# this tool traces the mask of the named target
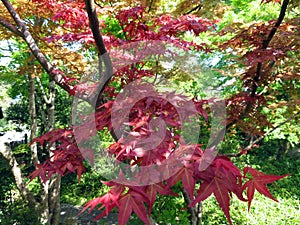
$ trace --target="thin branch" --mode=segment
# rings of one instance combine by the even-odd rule
[[[186,15],[187,15],[197,10],[199,11],[202,7],[204,5],[200,4],[190,10],[187,12],[183,14]]]
[[[18,27],[16,27],[3,18],[0,17],[0,24],[12,32],[16,35],[22,37],[23,37],[23,34],[16,28]]]
[[[263,39],[262,48],[262,49],[266,49],[274,36],[278,28],[282,22],[286,13],[287,8],[289,1],[290,0],[284,0],[281,7],[280,13],[274,27],[273,27],[268,36],[264,41]],[[243,119],[248,113],[252,106],[252,102],[248,102],[243,113],[236,119],[229,123],[223,128],[222,128],[216,136],[215,140],[211,143],[211,146],[216,146],[221,140],[221,138],[225,132],[239,120]],[[256,93],[258,86],[258,82],[261,75],[262,64],[261,62],[257,64],[256,76],[255,74],[251,92],[251,97],[254,97]]]
[[[68,84],[62,71],[61,71],[57,69],[49,62],[45,56],[40,50],[36,42],[20,17],[13,7],[9,0],[1,0],[12,17],[16,23],[19,29],[18,35],[23,38],[29,47],[31,51],[36,58],[49,75],[54,79],[57,84],[65,90],[69,92],[74,88]]]
[[[300,109],[299,111],[288,118],[284,121],[280,123],[276,126],[272,128],[272,129],[268,131],[258,138],[251,142],[248,146],[243,149],[244,150],[249,150],[257,143],[262,140],[271,133],[275,131],[275,130],[279,128],[283,125],[294,119],[299,115],[300,115]],[[226,154],[226,156],[233,157],[238,157],[242,155],[241,151],[240,153],[232,154]]]

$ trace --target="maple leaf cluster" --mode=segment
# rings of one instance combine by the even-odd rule
[[[118,170],[117,179],[103,183],[110,187],[110,191],[106,194],[87,203],[84,210],[88,209],[92,210],[100,205],[99,209],[103,210],[95,219],[100,219],[116,207],[119,211],[118,220],[120,225],[125,225],[133,211],[146,224],[150,224],[150,214],[158,194],[178,196],[172,189],[176,184],[181,183],[191,199],[190,207],[194,206],[213,194],[228,220],[232,224],[229,212],[231,195],[234,194],[242,201],[248,202],[249,208],[253,199],[255,190],[274,200],[266,185],[287,176],[266,175],[250,167],[246,167],[243,172],[233,164],[227,156],[213,155],[214,146],[205,150],[201,144],[186,142],[180,132],[184,125],[178,107],[183,107],[187,113],[187,122],[191,117],[202,118],[209,124],[209,113],[206,107],[208,103],[215,104],[213,100],[202,100],[190,99],[175,92],[169,93],[159,92],[151,85],[143,84],[132,90],[135,96],[139,96],[138,101],[130,95],[123,94],[124,98],[118,94],[126,85],[142,78],[154,76],[154,72],[146,67],[145,60],[146,56],[142,54],[133,54],[136,58],[128,65],[117,64],[112,82],[117,82],[120,86],[108,85],[104,91],[111,100],[97,108],[95,113],[84,118],[81,124],[75,125],[68,129],[57,129],[38,137],[33,141],[52,148],[53,156],[37,166],[37,170],[30,175],[32,180],[39,175],[44,182],[49,179],[55,172],[64,175],[71,172],[77,172],[79,180],[84,169],[83,160],[88,159],[93,165],[95,156],[93,150],[81,144],[89,141],[105,128],[112,132],[124,131],[115,142],[105,149],[115,160],[115,166]],[[196,50],[209,51],[205,44],[198,44],[191,41],[183,40],[182,33],[189,31],[196,36],[210,29],[214,29],[215,23],[205,19],[187,15],[175,19],[168,15],[164,15],[154,19],[152,24],[145,21],[145,7],[136,7],[119,11],[115,17],[122,29],[125,38],[118,38],[108,31],[103,38],[106,45],[114,53],[114,47],[126,45],[128,49],[132,48],[131,42],[143,41],[151,44],[151,41],[163,41],[185,50]],[[273,22],[270,26],[262,25],[258,28],[249,29],[248,33],[242,32],[221,47],[230,46],[237,50],[243,46],[255,48],[252,52],[243,52],[242,60],[251,68],[244,73],[244,86],[253,90],[253,83],[258,84],[255,75],[256,65],[281,59],[286,54],[274,45],[268,48],[262,48],[263,38],[269,32]],[[94,42],[90,29],[81,27],[88,27],[87,15],[84,11],[84,4],[74,1],[64,2],[62,9],[58,9],[59,1],[42,1],[38,4],[47,4],[53,15],[52,22],[61,22],[64,28],[72,28],[75,32],[51,35],[45,39],[50,42],[62,40],[69,42],[78,41],[89,43]],[[230,111],[228,123],[233,123],[241,120],[245,111],[251,104],[251,109],[247,113],[251,116],[259,106],[265,104],[266,100],[262,95],[257,95],[255,91],[251,94],[244,92],[239,93],[226,100],[226,105]],[[85,82],[75,86],[70,94],[81,93],[95,90]],[[163,55],[167,49],[153,49],[146,54]],[[126,164],[129,169],[118,167],[120,163]],[[196,110],[190,109],[189,104],[194,105]],[[128,115],[128,121],[124,121],[124,115]],[[130,57],[123,55],[126,59],[130,62]],[[258,82],[265,82],[263,77]],[[137,166],[137,171],[130,171]],[[129,180],[127,171],[131,172]],[[72,79],[67,82],[78,82]],[[76,10],[69,8],[75,6]],[[92,86],[97,88],[97,83]]]
[[[243,65],[245,69],[237,75],[243,83],[243,87],[245,91],[232,95],[227,101],[227,106],[229,118],[228,124],[238,123],[239,127],[246,133],[257,135],[262,135],[263,127],[273,127],[266,119],[267,115],[263,114],[261,108],[268,105],[268,99],[273,98],[272,84],[285,80],[294,79],[299,80],[299,74],[295,70],[291,73],[288,65],[284,62],[294,60],[293,55],[297,55],[298,44],[293,41],[298,40],[299,32],[295,25],[297,18],[280,22],[273,20],[266,22],[253,23],[250,27],[241,30],[232,38],[218,46],[224,50],[230,48],[232,51],[228,54],[236,54],[239,56],[236,63]],[[246,116],[251,120],[251,125],[241,119]],[[274,71],[275,66],[282,69],[283,74]],[[268,95],[257,92],[258,88],[263,89]],[[284,14],[280,13],[281,21]],[[281,1],[273,1],[279,3]],[[288,1],[284,1],[286,5]],[[268,4],[271,1],[266,1]],[[273,36],[276,32],[277,35]]]
[[[47,143],[50,147],[58,140],[60,144],[54,149],[52,148],[53,153],[52,157],[46,160],[41,164],[36,164],[37,169],[32,173],[29,176],[32,180],[38,176],[45,182],[50,179],[53,174],[57,173],[61,175],[65,175],[72,172],[75,173],[75,171],[78,175],[79,181],[81,176],[81,175],[85,168],[83,164],[83,157],[80,151],[76,145],[76,141],[73,133],[71,130],[61,129],[56,129],[58,130],[53,130],[32,141],[39,142],[43,147]]]
[[[107,150],[116,160],[116,169],[120,162],[128,162],[129,169],[138,165],[138,172],[134,172],[130,179],[126,178],[128,170],[119,169],[119,174],[117,178],[109,182],[103,183],[112,188],[108,193],[87,203],[84,210],[88,209],[92,210],[101,204],[99,210],[106,208],[94,219],[99,219],[107,215],[114,208],[118,208],[119,212],[118,217],[119,224],[126,224],[133,211],[145,224],[150,224],[149,220],[151,211],[158,194],[163,195],[178,195],[171,190],[177,183],[181,183],[192,201],[189,208],[206,199],[213,193],[231,225],[229,210],[231,193],[235,194],[241,201],[248,201],[249,208],[256,190],[268,197],[275,200],[268,190],[266,185],[285,176],[266,175],[249,167],[244,168],[244,176],[228,157],[222,156],[217,156],[209,163],[205,162],[214,155],[205,156],[205,151],[209,153],[210,149],[202,150],[201,145],[185,143],[177,132],[182,125],[174,104],[183,105],[188,101],[185,97],[174,93],[166,93],[173,104],[167,101],[165,94],[155,94],[155,90],[148,86],[134,91],[137,92],[147,89],[147,93],[153,92],[154,97],[146,97],[136,102],[134,106],[130,105],[131,99],[119,101],[119,105],[113,107],[114,101],[110,101],[101,106],[95,115],[90,115],[83,123],[68,130],[62,129],[52,131],[34,140],[42,145],[46,143],[55,148],[53,156],[41,165],[37,165],[37,170],[31,174],[31,179],[39,175],[44,182],[54,173],[64,175],[71,172],[77,172],[79,179],[84,169],[82,162],[84,158],[93,162],[95,156],[92,149],[78,147],[82,142],[90,140],[95,135],[97,130],[101,130],[105,127],[110,130],[114,129],[118,130],[118,125],[123,125],[122,116],[118,116],[130,111],[128,124],[131,128],[127,134],[123,134],[117,142],[110,145]],[[195,102],[198,114],[208,119],[207,113],[203,107],[208,101],[199,102]],[[111,114],[117,119],[117,125],[112,126]],[[147,150],[147,138],[151,141],[151,148]],[[96,129],[92,129],[93,125],[93,118],[96,118]],[[160,127],[160,119],[164,120],[164,127]],[[247,191],[247,199],[243,195],[243,191]],[[200,183],[200,188],[196,188],[196,183]],[[252,177],[247,176],[248,172]],[[155,148],[154,143],[158,143]]]
[[[156,40],[165,41],[174,44],[179,47],[183,47],[187,49],[209,50],[204,43],[198,44],[189,41],[185,41],[178,37],[183,31],[191,31],[197,36],[201,33],[214,28],[214,22],[202,18],[198,18],[194,16],[182,16],[179,18],[175,19],[168,15],[165,15],[152,20],[155,22],[149,26],[144,19],[145,7],[136,7],[126,10],[121,10],[115,17],[122,28],[125,36],[126,40],[118,38],[111,34],[104,34],[103,38],[107,47],[116,47],[130,42],[139,40],[143,41]],[[92,32],[88,28],[88,22],[87,15],[84,9],[84,3],[79,3],[76,1],[65,2],[55,1],[38,1],[39,4],[46,5],[48,13],[51,12],[52,16],[52,21],[60,24],[64,28],[71,28],[70,32],[59,34],[53,34],[45,38],[48,42],[52,42],[62,40],[66,42],[74,42],[78,41],[89,44],[94,43]],[[102,29],[106,27],[104,20],[100,20]]]
[[[88,30],[88,26],[89,22],[87,14],[85,10],[84,11],[85,7],[84,1],[63,1],[57,0],[51,1],[37,0],[33,0],[33,3],[35,3],[39,6],[38,8],[38,12],[42,15],[52,14],[51,15],[51,21],[55,22],[59,22],[59,24],[63,27],[67,29],[70,28],[74,29],[78,31],[84,29]]]

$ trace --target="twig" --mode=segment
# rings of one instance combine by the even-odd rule
[[[197,10],[199,11],[202,7],[204,5],[200,4],[190,10],[187,12],[183,14],[186,15],[187,15]]]
[[[45,56],[40,50],[36,42],[32,36],[28,29],[24,23],[21,19],[19,15],[15,10],[9,0],[1,0],[4,5],[14,20],[18,28],[19,32],[14,33],[16,34],[24,39],[31,51],[35,57],[50,76],[54,79],[57,84],[65,90],[69,92],[71,91],[73,87],[68,84],[62,71],[58,70],[49,62]]]
[[[262,49],[267,49],[278,28],[282,22],[284,18],[287,8],[289,1],[290,0],[284,0],[282,4],[279,16],[275,24],[275,25],[270,32],[267,38],[263,41],[262,45]],[[221,138],[225,131],[229,129],[232,126],[239,120],[243,119],[248,113],[252,106],[252,102],[248,102],[243,113],[236,119],[229,123],[223,128],[219,131],[218,135],[216,135],[216,139],[211,143],[211,146],[215,145],[215,146],[220,142]],[[258,82],[261,75],[262,64],[260,61],[257,65],[257,67],[256,74],[254,78],[251,92],[250,96],[253,97],[255,96],[258,86]]]
[[[283,125],[295,118],[299,115],[300,115],[300,109],[298,112],[294,114],[284,121],[280,123],[276,126],[272,128],[272,129],[268,131],[258,138],[250,143],[248,146],[243,149],[244,150],[249,150],[257,143],[262,140],[268,135]],[[233,157],[238,157],[242,155],[242,153],[240,152],[238,153],[230,154],[226,154],[226,156]]]

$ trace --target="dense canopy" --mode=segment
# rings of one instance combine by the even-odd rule
[[[103,195],[88,202],[84,208],[92,210],[96,207],[104,209],[95,219],[100,219],[114,209],[118,210],[118,224],[125,225],[133,212],[146,224],[154,224],[151,214],[159,195],[178,196],[179,192],[183,193],[192,224],[199,224],[199,204],[213,194],[230,224],[232,224],[229,210],[232,193],[241,201],[248,202],[249,210],[256,191],[276,202],[267,185],[288,175],[268,175],[249,165],[237,164],[238,160],[261,145],[263,140],[284,139],[294,146],[299,145],[300,130],[298,125],[300,112],[299,3],[293,0],[241,1],[160,1],[156,0],[146,1],[42,0],[16,1],[2,0],[0,7],[0,61],[1,83],[10,86],[10,97],[26,99],[29,115],[19,116],[17,121],[28,125],[31,132],[30,152],[31,156],[30,180],[40,177],[47,201],[36,200],[26,185],[20,168],[14,167],[12,171],[18,189],[23,197],[42,212],[42,223],[59,224],[53,210],[60,205],[57,199],[61,176],[76,172],[79,180],[86,170],[92,168],[100,172],[108,191]],[[3,143],[0,147],[1,154],[12,166],[16,161],[12,149]],[[240,139],[241,145],[226,148],[227,140]],[[17,108],[10,117],[17,118]]]

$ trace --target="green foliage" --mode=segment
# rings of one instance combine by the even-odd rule
[[[58,127],[64,127],[70,124],[71,112],[71,107],[73,100],[73,98],[68,95],[65,91],[58,87],[56,89],[55,108],[55,117],[56,121],[55,126]]]
[[[61,191],[61,202],[77,205],[81,205],[87,202],[87,201],[97,197],[105,193],[106,189],[107,189],[105,185],[102,184],[103,177],[96,171],[91,171],[90,169],[87,173],[83,173],[79,183],[76,174],[69,174],[63,177],[62,176]]]
[[[266,106],[263,110],[268,117],[268,119],[273,125],[275,127],[286,121],[299,111],[300,109],[299,105],[296,104],[289,107],[285,106],[287,102],[293,102],[299,98],[299,89],[300,87],[299,82],[292,80],[283,82],[279,80],[278,82],[274,83],[271,87],[274,92],[272,98],[276,97],[276,101],[267,108]],[[282,125],[271,133],[266,139],[267,140],[286,139],[293,145],[300,143],[300,128],[299,123],[300,117],[299,115]],[[265,130],[266,132],[272,128],[266,128]]]
[[[160,199],[158,199],[158,203],[155,207],[154,205],[155,211],[154,213],[153,211],[153,216],[158,224],[166,224],[170,223],[176,225],[174,224],[188,225],[189,223],[189,218],[188,220],[189,215],[187,211],[183,209],[184,201],[183,203],[183,198],[179,199],[167,196],[168,197],[160,197]]]
[[[9,167],[8,163],[0,156],[0,177],[5,178],[0,180],[0,225],[13,225],[11,224],[19,225],[40,225],[38,217],[28,205],[26,201],[23,201],[19,195],[19,193],[16,188],[14,183],[14,179]]]
[[[9,121],[11,121],[20,125],[23,124],[28,124],[29,122],[29,105],[27,100],[23,97],[10,104],[6,111],[6,119]]]
[[[123,30],[118,21],[118,20],[113,17],[107,17],[105,20],[105,28],[101,30],[104,34],[107,33],[112,35],[116,37],[121,39],[125,39],[125,36]]]
[[[281,139],[285,139],[294,144],[300,143],[300,128],[296,120],[293,121],[285,124],[281,126],[275,130],[269,135],[268,136],[267,140]],[[276,126],[283,122],[287,120],[291,114],[288,112],[286,107],[282,107],[284,108],[277,108],[275,111],[276,115],[269,121],[273,121],[274,126]],[[267,129],[265,130],[267,131],[271,128]]]
[[[38,217],[31,208],[28,207],[24,201],[20,200],[14,200],[9,207],[6,212],[0,212],[0,223],[3,225],[13,225],[11,224],[18,225],[40,225],[40,223]]]
[[[171,196],[161,196],[159,195],[151,213],[151,216],[157,224],[164,225],[168,224],[173,225],[188,225],[190,224],[189,220],[189,216],[188,212],[184,209],[184,201],[183,197],[175,198]],[[133,217],[129,222],[128,224],[133,225],[140,225],[141,221],[135,216],[137,215],[133,215]]]
[[[261,0],[246,0],[242,1],[236,0],[232,0],[234,1],[231,1],[232,6],[234,6],[234,10],[230,12],[231,13],[227,15],[224,17],[229,16],[229,15],[242,22],[261,21],[268,21],[277,17],[280,9],[280,5],[278,4],[261,4]]]
[[[1,177],[5,177],[7,179],[1,179],[0,182],[0,203],[1,207],[5,207],[5,206],[7,203],[7,199],[9,191],[12,189],[13,185],[13,177],[11,171],[9,170],[9,166],[7,162],[4,160],[2,156],[0,156],[0,175]],[[4,208],[0,209],[3,210],[3,209]]]
[[[34,214],[32,209],[25,205],[23,201],[15,201],[10,207],[9,211],[4,214],[6,215],[0,215],[0,220],[1,224],[6,225],[13,225],[11,224],[18,225],[40,225],[40,223],[37,215]]]
[[[28,100],[26,96],[21,95],[14,102],[10,104],[6,110],[6,120],[18,125],[25,125],[28,127],[30,123],[29,104]],[[64,127],[70,123],[71,105],[73,99],[69,97],[67,93],[60,88],[56,88],[55,108],[56,114],[56,127]],[[43,122],[43,118],[41,117],[42,113],[41,110],[46,110],[46,106],[42,105],[37,102],[37,111],[38,119],[41,125]],[[12,86],[9,90],[14,92],[15,86]]]

